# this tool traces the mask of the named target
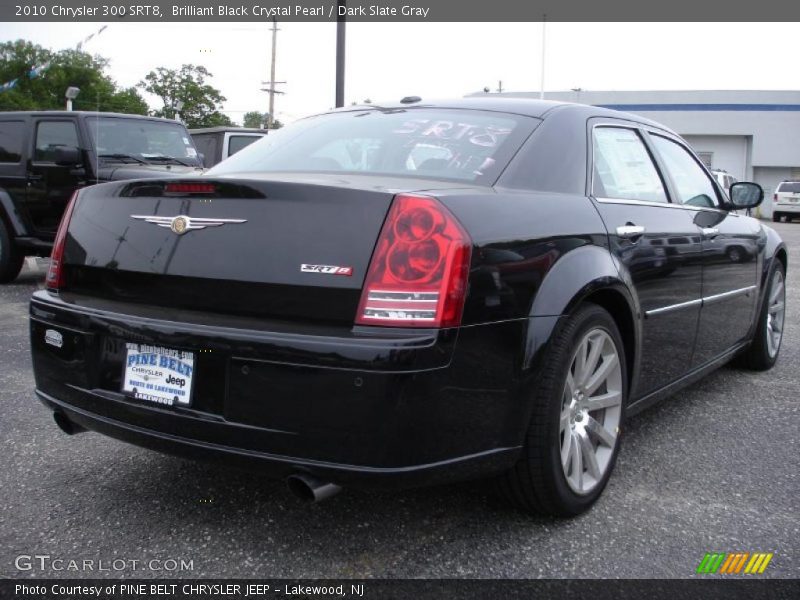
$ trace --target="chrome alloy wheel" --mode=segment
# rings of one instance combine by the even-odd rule
[[[569,487],[577,494],[588,494],[599,484],[609,467],[618,438],[622,404],[622,377],[621,364],[617,349],[609,333],[602,328],[594,328],[584,335],[577,347],[572,359],[563,390],[560,423],[561,464]]]
[[[773,276],[768,298],[766,333],[767,341],[767,349],[771,359],[775,357],[779,350],[784,326],[785,308],[785,287],[783,274],[780,270],[776,269]]]

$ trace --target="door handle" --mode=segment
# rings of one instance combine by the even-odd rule
[[[711,227],[712,228],[703,228],[701,229],[702,235],[706,237],[713,238],[719,235],[719,230],[720,229]]]
[[[646,229],[644,226],[638,226],[631,224],[627,224],[623,226],[618,226],[616,229],[616,233],[618,237],[626,239],[632,239],[640,237],[645,233]]]

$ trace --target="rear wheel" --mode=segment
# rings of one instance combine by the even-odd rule
[[[773,258],[775,264],[770,275],[766,297],[759,316],[755,334],[752,342],[745,352],[737,357],[736,364],[745,368],[756,370],[767,370],[773,367],[778,357],[783,336],[785,317],[785,270],[782,263]]]
[[[773,222],[780,222],[781,218],[781,217],[780,213],[774,212],[772,218]]]
[[[0,218],[0,283],[7,283],[13,281],[18,275],[22,268],[24,258],[24,254],[17,248],[11,235],[3,220]]]
[[[533,400],[533,415],[522,456],[516,466],[499,480],[500,491],[519,507],[531,512],[563,516],[574,516],[588,510],[601,494],[613,469],[617,455],[627,389],[624,348],[619,332],[613,319],[602,307],[588,303],[570,317],[554,335],[539,377]]]

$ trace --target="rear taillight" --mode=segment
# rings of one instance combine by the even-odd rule
[[[775,202],[779,201],[778,200],[778,194],[776,193],[774,193],[773,200]]]
[[[471,240],[463,228],[446,208],[432,197],[409,195],[397,195],[394,200],[379,237],[366,277],[355,324],[409,327],[451,327],[460,325],[466,292],[471,250]]]
[[[72,196],[61,219],[52,250],[50,264],[46,278],[46,286],[48,290],[57,291],[64,286],[63,255],[67,232],[70,221],[78,195],[78,190]]]

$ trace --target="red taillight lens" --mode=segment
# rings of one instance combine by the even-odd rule
[[[778,198],[778,197],[777,193],[774,193],[773,200],[775,202],[777,202]]]
[[[78,190],[73,194],[64,212],[58,228],[51,256],[50,264],[46,278],[46,286],[48,290],[57,291],[65,285],[64,274],[62,266],[64,249],[68,227],[70,222],[78,195]]]
[[[452,214],[434,198],[424,196],[398,195],[394,200],[379,237],[366,277],[355,324],[410,327],[451,327],[460,325],[466,291],[471,251],[471,239]]]
[[[167,183],[164,188],[165,193],[182,193],[180,194],[192,193],[207,194],[216,192],[216,186],[212,183],[199,183],[177,182],[172,183]]]

